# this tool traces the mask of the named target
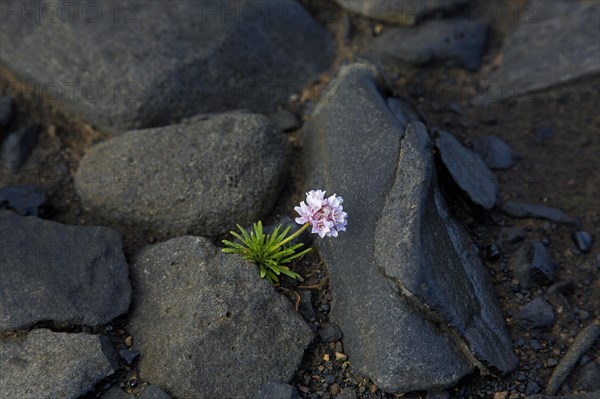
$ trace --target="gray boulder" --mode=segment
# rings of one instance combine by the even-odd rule
[[[484,22],[459,19],[427,22],[415,27],[389,28],[374,40],[369,51],[387,61],[397,62],[401,61],[416,65],[423,65],[431,62],[438,61],[448,64],[462,66],[470,70],[477,70],[480,65],[487,37],[488,27]]]
[[[154,229],[160,235],[194,233],[212,236],[228,231],[237,223],[244,225],[254,222],[272,208],[280,188],[281,177],[284,173],[286,136],[274,127],[266,116],[239,112],[231,112],[195,118],[178,125],[129,132],[94,146],[82,160],[75,177],[75,187],[84,206],[113,222]]]
[[[524,13],[524,17],[514,32],[508,37],[500,55],[503,64],[488,76],[484,84],[485,94],[475,101],[481,105],[504,99],[523,100],[525,94],[600,73],[600,60],[598,56],[600,49],[597,32],[600,31],[600,21],[598,17],[600,5],[597,1],[536,1],[530,9]]]
[[[220,111],[243,107],[262,112],[275,109],[277,104],[296,94],[328,68],[335,55],[335,45],[331,36],[312,19],[299,2],[293,0],[191,1],[146,1],[126,3],[113,3],[97,0],[89,0],[82,4],[63,0],[51,3],[27,0],[7,9],[0,28],[0,61],[24,80],[36,85],[54,101],[64,104],[87,120],[105,129],[120,132],[133,129],[166,125],[196,113]],[[38,18],[21,18],[22,10],[37,10]]]
[[[133,394],[129,394],[125,392],[120,388],[118,386],[114,386],[106,392],[102,394],[101,398],[104,399],[168,399],[172,398],[160,388],[152,385],[145,385],[137,390],[138,395]]]
[[[428,15],[434,14],[441,11],[449,11],[462,5],[467,3],[467,0],[424,0],[416,2],[413,0],[336,0],[339,5],[346,9],[363,15],[367,17],[390,23],[404,25],[413,25],[420,19]]]
[[[4,336],[0,338],[0,370],[0,391],[5,398],[24,399],[73,399],[78,398],[93,388],[96,383],[113,374],[117,366],[112,354],[110,344],[106,338],[88,334],[55,333],[45,329],[39,329],[20,336]]]
[[[335,239],[316,239],[317,247],[329,270],[332,295],[331,317],[343,332],[344,349],[356,371],[368,375],[383,391],[395,393],[417,390],[434,390],[451,386],[477,366],[485,373],[492,369],[507,373],[517,363],[487,275],[470,238],[449,214],[437,188],[431,143],[424,125],[418,122],[410,124],[405,133],[378,90],[376,72],[371,65],[354,64],[341,69],[330,90],[336,94],[336,101],[319,102],[311,119],[303,128],[305,144],[305,166],[309,187],[325,189],[344,196],[344,208],[348,213],[348,230]]]
[[[292,377],[302,358],[304,350],[312,340],[312,333],[304,321],[294,311],[292,305],[265,280],[259,278],[257,267],[244,261],[237,255],[223,254],[205,238],[185,236],[145,248],[137,255],[132,267],[135,294],[128,329],[136,337],[135,346],[141,353],[139,361],[140,374],[143,379],[164,388],[176,397],[210,398],[241,397],[252,398],[265,381],[288,381]]]
[[[127,311],[130,303],[131,287],[128,278],[128,270],[119,235],[109,228],[90,226],[69,226],[33,217],[18,216],[8,211],[0,211],[0,243],[3,248],[0,271],[0,332],[27,328],[38,322],[50,321],[56,324],[81,324],[93,326],[106,323]]]

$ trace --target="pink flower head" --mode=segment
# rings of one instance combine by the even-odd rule
[[[312,190],[306,193],[307,197],[306,202],[302,201],[299,206],[294,208],[299,215],[295,220],[298,224],[304,224],[309,223],[312,227],[312,233],[317,233],[322,239],[325,235],[337,238],[338,232],[346,230],[347,218],[347,213],[343,211],[342,202],[343,204],[343,198],[334,194],[325,199],[325,191],[319,190]]]

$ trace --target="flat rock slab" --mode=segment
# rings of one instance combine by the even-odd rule
[[[497,204],[498,190],[498,183],[495,176],[479,155],[464,146],[449,132],[438,130],[436,133],[437,137],[435,141],[435,145],[440,154],[441,160],[454,181],[461,190],[465,192],[471,201],[487,210],[491,209]]]
[[[395,62],[402,61],[415,65],[422,65],[434,62],[442,62],[446,64],[462,66],[470,70],[477,70],[480,65],[487,37],[488,27],[484,22],[461,19],[443,20],[427,22],[414,27],[393,28],[385,29],[382,34],[374,40],[369,51],[385,60]]]
[[[304,351],[313,337],[307,325],[293,309],[292,304],[265,280],[260,278],[257,267],[242,260],[239,256],[222,253],[205,238],[186,236],[145,248],[136,256],[132,269],[135,295],[128,328],[135,338],[135,348],[141,352],[139,362],[140,374],[143,379],[161,387],[176,397],[187,398],[252,398],[265,381],[287,382],[293,375],[300,363]]]
[[[485,94],[476,100],[480,104],[487,104],[503,99],[523,100],[525,94],[600,73],[600,42],[597,35],[600,30],[600,6],[597,1],[566,1],[538,1],[529,10],[514,32],[508,37],[500,55],[503,64],[488,76],[484,84]]]
[[[181,124],[129,132],[94,146],[82,160],[75,177],[75,187],[84,206],[112,222],[154,229],[159,235],[194,233],[213,236],[226,232],[238,223],[245,225],[254,222],[272,208],[280,188],[281,178],[285,171],[285,155],[286,137],[263,115],[238,112],[231,112],[193,118]]]
[[[93,388],[96,383],[113,374],[117,365],[111,353],[112,349],[107,339],[95,335],[80,333],[76,334],[58,333],[43,329],[39,329],[18,337],[0,337],[0,391],[5,398],[49,399],[61,398],[65,399],[78,398]]]
[[[413,25],[420,19],[428,15],[434,14],[441,11],[449,11],[467,3],[467,0],[427,0],[423,1],[405,0],[336,0],[339,5],[348,10],[362,15],[371,18],[395,24],[406,25]]]
[[[93,0],[82,4],[61,0],[50,4],[34,1],[18,2],[5,6],[0,33],[0,61],[24,80],[34,85],[41,95],[47,95],[52,101],[64,104],[90,122],[114,132],[165,125],[198,113],[243,108],[264,112],[275,109],[277,104],[296,94],[328,68],[335,55],[335,45],[331,36],[313,20],[300,3],[292,0],[192,1],[148,1],[125,3],[115,3]],[[31,9],[34,14],[22,14]]]
[[[501,207],[503,212],[511,217],[520,218],[529,218],[546,219],[555,222],[568,224],[577,226],[581,225],[581,221],[566,214],[562,211],[556,208],[538,204],[532,204],[514,201],[508,201],[503,203]]]
[[[487,275],[470,238],[448,213],[443,200],[436,187],[432,145],[423,124],[411,123],[405,132],[379,92],[376,71],[369,64],[353,64],[342,69],[330,88],[336,99],[319,103],[310,121],[303,127],[307,181],[312,188],[320,188],[343,195],[349,216],[348,230],[335,239],[317,240],[317,247],[329,270],[332,301],[331,317],[343,332],[344,349],[357,372],[368,375],[383,391],[395,393],[417,390],[435,390],[451,386],[477,366],[507,372],[517,364]]]
[[[128,276],[128,267],[122,249],[120,236],[114,231],[104,227],[69,226],[33,217],[18,216],[9,211],[0,211],[0,243],[3,248],[0,271],[0,332],[27,328],[38,322],[50,321],[58,325],[67,324],[80,324],[92,326],[106,323],[129,310],[131,288]]]

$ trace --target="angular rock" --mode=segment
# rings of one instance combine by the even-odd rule
[[[13,116],[13,101],[11,97],[0,97],[0,130],[8,126],[12,120]]]
[[[576,380],[575,385],[577,389],[585,391],[595,391],[600,390],[600,366],[596,361],[591,361],[582,367]]]
[[[412,0],[367,0],[336,0],[339,5],[348,10],[365,16],[371,18],[395,24],[406,25],[412,25],[422,18],[435,13],[449,11],[467,3],[467,0],[428,0],[416,2]]]
[[[591,234],[585,231],[576,231],[578,232],[573,233],[572,238],[573,240],[581,251],[586,253],[590,251],[592,245],[593,239]]]
[[[523,328],[527,329],[551,326],[555,320],[555,316],[551,305],[547,301],[540,297],[537,297],[522,307],[519,311],[516,316],[517,321]]]
[[[222,253],[205,238],[185,236],[146,248],[137,255],[132,266],[135,294],[128,329],[136,337],[135,346],[141,353],[139,364],[141,378],[164,388],[174,396],[200,398],[253,397],[265,381],[287,381],[292,377],[302,358],[304,350],[312,340],[312,334],[305,323],[294,311],[292,305],[265,280],[260,278],[256,266],[243,261],[239,256]]]
[[[569,216],[560,210],[558,209],[543,205],[531,204],[513,201],[508,201],[502,204],[502,211],[509,216],[517,218],[531,218],[546,219],[558,223],[562,223],[574,225],[580,225],[580,220]]]
[[[515,31],[508,37],[500,55],[503,64],[486,78],[488,83],[483,85],[487,94],[476,100],[481,104],[488,104],[499,100],[512,98],[518,101],[524,94],[551,87],[588,76],[600,74],[600,60],[598,56],[600,45],[597,39],[597,33],[600,29],[600,20],[598,16],[600,5],[595,1],[562,1],[538,1],[532,12],[527,12]],[[541,21],[537,18],[545,13]],[[556,8],[554,4],[562,4]]]
[[[598,321],[596,321],[583,329],[575,338],[569,349],[554,370],[548,382],[546,389],[546,394],[554,395],[568,376],[569,376],[581,358],[596,342],[600,337],[600,325]]]
[[[119,352],[119,356],[127,363],[125,364],[131,365],[133,362],[140,354],[138,351],[136,351],[128,349],[121,349]]]
[[[385,29],[382,34],[373,41],[369,51],[385,60],[396,62],[401,61],[416,65],[422,65],[437,61],[452,65],[459,65],[473,71],[479,68],[484,50],[489,26],[484,22],[461,19],[426,22],[415,27],[395,28]]]
[[[489,169],[481,157],[464,146],[453,136],[449,132],[438,130],[435,142],[436,147],[440,154],[441,160],[455,182],[469,197],[474,203],[479,205],[488,210],[494,207],[497,203],[498,189],[498,185],[496,177]]]
[[[335,45],[330,35],[313,20],[298,1],[286,0],[250,0],[219,2],[209,0],[172,2],[146,1],[123,5],[94,1],[91,6],[61,0],[52,7],[63,13],[55,18],[21,18],[21,9],[40,9],[40,4],[31,0],[15,8],[14,13],[7,11],[0,30],[0,61],[24,80],[40,86],[87,120],[103,128],[119,132],[133,129],[166,125],[198,113],[244,108],[262,112],[275,109],[276,105],[296,93],[327,69],[335,54]]]
[[[39,209],[46,201],[46,195],[41,187],[35,185],[25,184],[27,185],[14,186],[10,186],[0,189],[0,209],[5,208],[11,209],[23,216],[37,216]]]
[[[21,336],[0,338],[0,370],[0,391],[5,398],[50,399],[58,398],[77,399],[93,388],[96,383],[113,374],[116,367],[109,341],[102,337],[81,333],[75,334],[57,333],[44,329],[38,329]]]
[[[344,349],[355,370],[370,377],[379,388],[394,393],[418,390],[434,390],[451,386],[478,364],[484,363],[503,372],[511,370],[517,363],[491,286],[471,240],[451,217],[436,186],[431,144],[424,125],[418,122],[410,124],[403,139],[404,131],[378,90],[377,73],[371,65],[358,63],[343,67],[329,89],[336,94],[336,101],[324,101],[318,104],[312,117],[303,127],[307,184],[343,195],[349,216],[348,230],[335,239],[317,240],[316,245],[329,270],[332,299],[331,317],[344,333]]]
[[[543,243],[539,242],[533,241],[519,250],[515,258],[515,274],[518,279],[521,286],[526,289],[530,289],[537,284],[546,284],[554,281],[556,277],[556,270],[559,264],[551,257]]]
[[[322,341],[327,343],[329,342],[333,342],[341,340],[343,335],[339,327],[334,324],[329,323],[322,326],[319,331],[320,336]]]
[[[300,396],[295,387],[287,384],[283,384],[269,381],[262,385],[255,397],[257,399],[300,399]]]
[[[274,127],[266,116],[239,112],[231,112],[195,118],[178,125],[129,132],[94,146],[82,160],[75,177],[75,188],[85,206],[113,222],[154,229],[160,234],[184,234],[190,232],[213,236],[229,231],[238,223],[242,225],[253,223],[272,208],[280,188],[281,178],[285,171],[285,154],[286,136]]]
[[[507,169],[513,166],[518,157],[511,149],[509,145],[502,139],[496,136],[485,136],[478,139],[473,142],[473,150],[483,159],[487,166],[493,169]]]
[[[83,226],[69,226],[33,217],[18,216],[8,211],[0,211],[0,243],[2,250],[0,273],[0,332],[27,328],[38,322],[50,321],[56,324],[81,324],[93,326],[106,323],[127,311],[130,303],[131,289],[125,257],[122,251],[121,240],[117,233],[105,227]]]
[[[2,143],[1,154],[2,161],[11,171],[17,171],[25,162],[38,141],[39,126],[35,125],[31,125],[19,129],[9,134]]]

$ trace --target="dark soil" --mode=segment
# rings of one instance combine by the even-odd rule
[[[475,74],[437,64],[419,69],[387,65],[392,93],[410,100],[426,117],[428,125],[448,130],[468,145],[479,136],[496,135],[504,139],[523,159],[506,171],[496,171],[502,200],[515,200],[556,207],[581,220],[584,229],[593,235],[595,241],[589,254],[580,253],[571,237],[575,227],[531,219],[512,219],[495,210],[485,213],[471,206],[454,189],[447,190],[447,196],[454,211],[470,230],[485,259],[488,245],[499,243],[501,254],[498,259],[486,261],[520,360],[517,370],[506,376],[470,375],[449,391],[451,398],[492,398],[504,391],[510,399],[525,397],[525,393],[537,393],[545,387],[555,365],[564,355],[576,334],[600,315],[599,242],[600,236],[600,114],[596,109],[600,101],[600,77],[593,77],[529,96],[519,101],[496,102],[485,109],[471,105],[473,89],[489,69],[501,62],[496,56],[503,37],[514,25],[513,13],[523,2],[500,3],[505,11],[499,19],[491,21],[492,31],[483,67]],[[11,130],[34,123],[43,127],[39,143],[20,172],[12,174],[3,165],[0,186],[28,183],[44,186],[49,198],[41,217],[72,225],[108,225],[122,234],[126,255],[131,258],[139,248],[157,241],[154,232],[109,223],[83,210],[74,189],[73,175],[82,156],[92,145],[111,137],[64,111],[58,104],[28,93],[27,87],[19,83],[21,90],[15,97],[16,115],[11,125],[1,133],[1,140]],[[323,343],[316,337],[293,381],[303,398],[393,398],[398,396],[383,393],[369,380],[353,374],[351,360],[344,360],[342,343]],[[327,74],[305,91],[299,101],[286,104],[305,121],[320,91],[342,62],[357,57],[384,25],[354,15],[346,17],[334,3],[306,0],[305,4],[319,22],[336,35],[340,48],[338,59]],[[551,256],[561,264],[557,281],[567,286],[558,297],[544,285],[528,290],[521,288],[512,272],[515,253],[527,240],[547,240]],[[314,252],[295,266],[305,278],[301,286],[312,286],[312,304],[317,316],[309,323],[313,329],[328,321],[330,294],[328,290],[326,269]],[[264,222],[268,224],[291,212],[303,195],[304,187],[298,163],[302,153],[302,143],[297,131],[289,134],[292,159],[291,171],[276,207]],[[557,320],[550,329],[525,331],[513,321],[521,305],[538,296],[545,296],[553,305]],[[88,397],[96,397],[112,383],[127,387],[138,384],[135,362],[133,367],[123,364],[119,374],[102,383]],[[111,338],[117,350],[125,347],[127,335],[124,317],[100,329]],[[500,241],[502,227],[522,228],[527,236],[523,242],[509,245]],[[287,281],[282,290],[293,302],[303,289]],[[0,67],[1,85],[18,82],[11,73]],[[561,393],[576,391],[574,374],[562,387]],[[479,15],[483,7],[477,3],[458,15]],[[553,137],[541,141],[535,133],[539,128],[548,128]],[[597,344],[584,360],[600,360],[600,349]],[[425,398],[427,393],[417,392],[402,396],[408,398]]]

